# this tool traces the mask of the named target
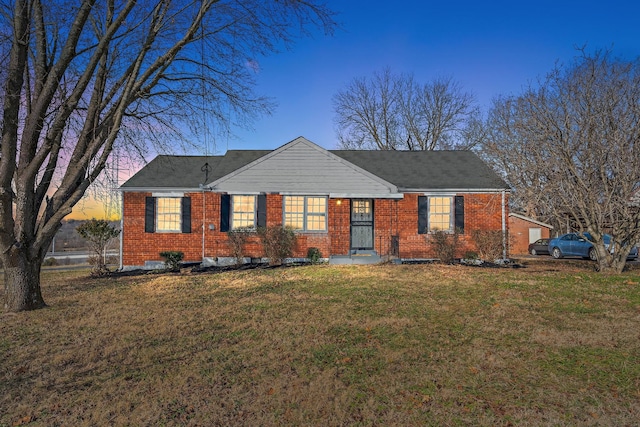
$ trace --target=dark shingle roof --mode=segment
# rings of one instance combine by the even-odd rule
[[[191,156],[159,155],[150,162],[123,184],[121,188],[125,189],[130,188],[164,188],[193,189],[218,179],[270,152],[270,150],[230,150],[223,156]],[[205,173],[202,169],[206,163],[210,164],[208,178],[205,183]]]
[[[477,155],[470,151],[372,151],[350,150],[337,150],[331,152],[395,185],[400,188],[409,189],[499,189],[507,188],[506,183],[495,174]]]
[[[470,151],[373,151],[351,150],[329,150],[335,155],[395,185],[401,189],[439,190],[446,189],[508,189],[506,183],[501,179],[478,157]],[[181,156],[159,155],[120,187],[126,189],[142,188],[146,189],[163,188],[189,189],[197,188],[202,184],[210,183],[246,165],[271,152],[271,150],[230,150],[223,156]],[[209,163],[209,175],[206,183],[205,174],[201,169],[205,163]]]

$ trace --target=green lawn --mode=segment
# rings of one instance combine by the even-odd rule
[[[416,425],[637,425],[640,415],[640,276],[637,270],[611,277],[589,271],[586,262],[579,265],[542,264],[520,269],[490,269],[440,265],[389,266],[315,266],[210,274],[152,275],[114,279],[89,279],[86,272],[45,273],[43,292],[49,308],[34,312],[0,315],[0,426],[27,425],[95,426],[100,425]]]

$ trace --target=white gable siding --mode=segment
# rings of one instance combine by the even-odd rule
[[[216,191],[231,192],[270,192],[312,194],[328,194],[332,193],[385,195],[398,193],[396,187],[381,179],[338,157],[302,138],[299,138],[251,164],[212,183],[212,189]]]

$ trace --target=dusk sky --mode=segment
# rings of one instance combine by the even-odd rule
[[[210,138],[208,142],[210,148],[174,154],[223,154],[229,149],[274,149],[301,135],[328,149],[336,148],[332,96],[356,77],[369,77],[388,66],[395,73],[413,73],[417,81],[426,83],[438,77],[451,77],[476,96],[479,106],[486,112],[495,96],[521,93],[523,88],[551,70],[556,63],[570,63],[579,53],[577,47],[586,46],[587,53],[599,49],[612,49],[614,55],[629,59],[640,56],[640,3],[631,0],[589,1],[561,1],[539,0],[535,2],[499,1],[480,2],[468,0],[441,2],[411,0],[392,2],[329,0],[327,5],[338,13],[336,19],[342,26],[331,37],[317,31],[310,37],[298,40],[292,50],[257,59],[259,67],[256,92],[273,99],[278,105],[272,115],[263,117],[254,123],[253,130],[233,129],[235,136]],[[101,208],[89,201],[75,208],[73,217],[101,216]],[[121,178],[121,183],[138,170],[127,170]]]
[[[336,148],[332,96],[355,77],[370,77],[387,66],[395,73],[413,73],[419,82],[426,83],[440,76],[449,76],[460,83],[465,90],[473,93],[485,112],[496,95],[519,94],[523,87],[550,71],[556,62],[569,63],[580,53],[575,48],[586,45],[588,52],[610,47],[615,55],[629,59],[640,55],[640,3],[631,0],[593,1],[540,0],[533,2],[503,1],[408,1],[386,2],[330,0],[327,5],[339,13],[337,19],[343,26],[332,36],[325,36],[318,32],[313,37],[300,40],[292,50],[258,60],[260,68],[257,92],[275,99],[278,106],[271,116],[266,116],[255,123],[253,131],[235,130],[237,138],[216,138],[216,154],[222,154],[228,149],[273,149],[301,135],[328,149]]]

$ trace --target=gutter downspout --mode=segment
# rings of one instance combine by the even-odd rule
[[[205,199],[206,193],[205,194],[205,189],[203,186],[202,193],[202,256],[201,263],[204,263],[205,259],[205,234],[206,214],[206,203]]]
[[[119,271],[123,271],[123,245],[124,223],[124,192],[122,191],[120,192],[121,196],[121,208],[120,231],[119,254]]]
[[[506,216],[505,195],[505,191],[503,190],[501,194],[502,202],[501,200],[502,216],[502,237],[503,255],[503,259],[507,259],[506,233]]]

